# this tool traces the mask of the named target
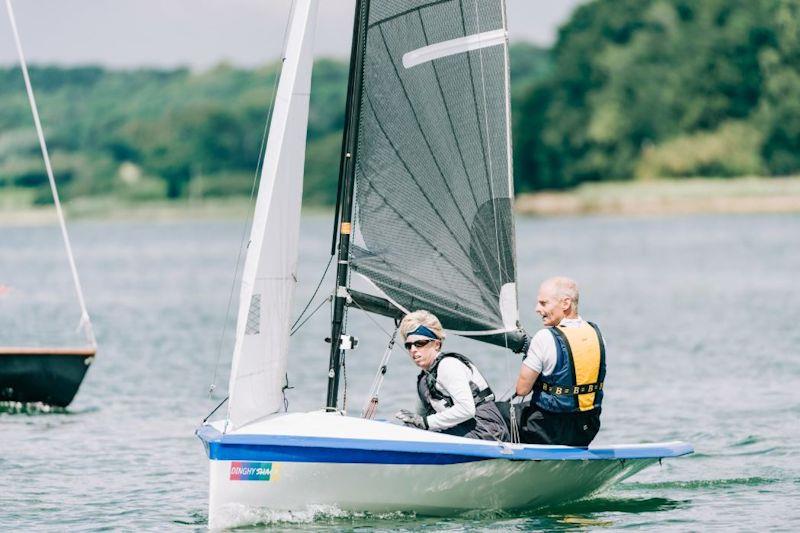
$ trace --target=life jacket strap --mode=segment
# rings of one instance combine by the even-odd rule
[[[445,357],[453,357],[457,359],[461,362],[472,372],[473,364],[467,356],[453,352],[448,352],[440,355],[429,372],[420,372],[418,379],[418,389],[420,381],[424,380],[427,389],[431,399],[445,402],[445,406],[449,408],[454,405],[452,398],[441,393],[435,386],[438,375],[438,365]],[[476,383],[470,380],[470,387],[476,407],[485,403],[495,400],[495,396],[490,386],[480,391]],[[425,399],[420,396],[420,398],[425,404]]]
[[[490,387],[483,390],[478,392],[478,393],[474,398],[476,407],[485,403],[490,402],[495,400],[495,396],[493,392]]]
[[[542,391],[555,396],[575,396],[599,391],[603,389],[604,382],[599,382],[569,387],[558,386],[543,382],[537,382],[536,387]]]

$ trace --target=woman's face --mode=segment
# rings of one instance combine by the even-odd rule
[[[430,369],[438,354],[441,348],[441,340],[436,340],[420,335],[411,335],[406,338],[405,345],[413,362],[419,367],[425,370]]]

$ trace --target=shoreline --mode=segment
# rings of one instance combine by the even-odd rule
[[[616,182],[586,183],[572,190],[563,192],[520,193],[515,200],[515,211],[518,215],[551,217],[560,216],[602,215],[615,216],[663,216],[709,214],[759,214],[800,213],[800,176],[775,178],[751,177],[725,179],[719,178],[701,178]]]
[[[568,191],[554,192],[521,193],[515,198],[514,212],[521,216],[550,217],[598,215],[603,216],[667,216],[705,214],[759,214],[800,213],[800,176],[776,178],[736,178],[730,179],[696,178],[687,179],[589,183]],[[248,198],[228,198],[209,200],[160,201],[136,203],[106,197],[102,198],[83,198],[64,204],[67,220],[141,221],[240,220],[249,217],[253,204]],[[11,207],[0,198],[0,226],[48,225],[58,223],[53,205]],[[303,207],[303,214],[331,214],[334,208],[323,206]]]

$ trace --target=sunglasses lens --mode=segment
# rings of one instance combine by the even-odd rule
[[[419,348],[422,348],[434,340],[432,339],[429,339],[425,340],[419,340],[412,342],[408,342],[404,343],[406,350],[410,350],[412,346]]]

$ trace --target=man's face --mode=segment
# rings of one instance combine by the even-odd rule
[[[405,346],[406,344],[410,356],[413,362],[419,367],[425,370],[429,369],[433,363],[441,347],[441,341],[432,339],[421,335],[411,335],[406,338]]]
[[[552,327],[557,326],[566,315],[565,311],[569,308],[569,299],[562,298],[558,298],[555,288],[551,285],[547,284],[543,284],[540,288],[538,293],[536,311],[542,318],[543,324],[547,327]]]

